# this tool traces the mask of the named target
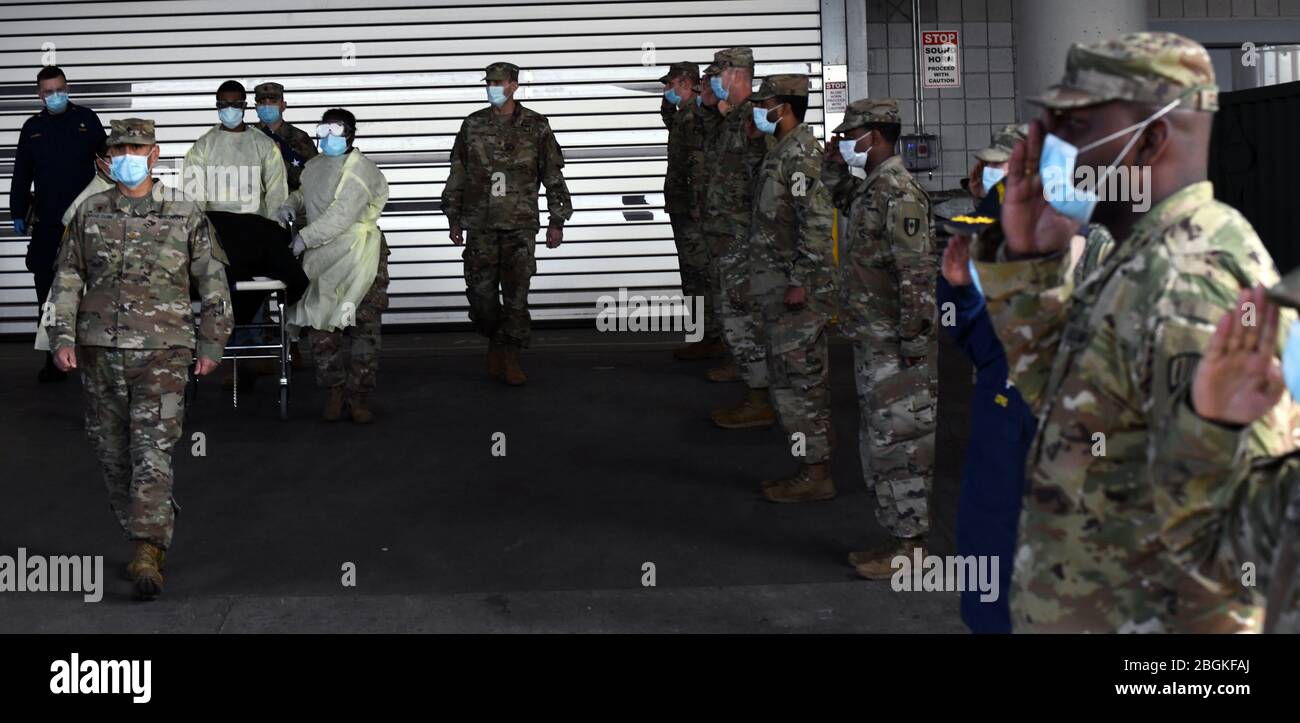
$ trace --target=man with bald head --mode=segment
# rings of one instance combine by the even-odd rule
[[[1209,139],[1218,94],[1210,59],[1204,47],[1176,34],[1143,32],[1070,48],[1063,81],[1035,100],[1045,111],[1011,155],[999,227],[982,234],[973,254],[994,324],[1007,352],[1013,382],[1038,415],[1038,430],[1027,461],[1027,489],[1020,524],[1011,595],[1012,621],[1016,632],[1101,632],[1250,631],[1257,625],[1257,611],[1216,594],[1179,564],[1177,529],[1226,492],[1211,486],[1193,487],[1152,473],[1159,433],[1172,426],[1197,423],[1185,398],[1195,368],[1220,316],[1234,309],[1244,325],[1257,323],[1251,307],[1237,305],[1239,289],[1278,281],[1275,265],[1251,226],[1237,211],[1215,200],[1206,174]],[[1117,242],[1103,263],[1077,285],[1068,271],[1070,238],[1090,220],[1108,226]],[[1256,422],[1249,436],[1252,456],[1281,454],[1291,448],[1285,406]]]

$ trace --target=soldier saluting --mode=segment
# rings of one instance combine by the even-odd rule
[[[1250,224],[1234,209],[1216,200],[1205,170],[1218,92],[1210,56],[1202,45],[1176,34],[1140,32],[1070,48],[1062,81],[1034,100],[1046,110],[1010,158],[999,233],[983,232],[972,255],[1016,385],[1038,415],[1039,426],[1027,461],[1027,483],[1009,600],[1016,632],[1226,632],[1252,629],[1252,610],[1238,610],[1181,568],[1186,536],[1233,492],[1230,479],[1215,476],[1199,483],[1167,470],[1170,457],[1176,466],[1196,467],[1225,436],[1216,423],[1248,424],[1252,417],[1227,417],[1211,395],[1188,399],[1188,386],[1224,313],[1263,334],[1238,302],[1240,288],[1278,283],[1274,262]],[[1241,435],[1245,455],[1279,457],[1295,448],[1289,424],[1290,404],[1284,400]],[[1068,242],[1080,227],[1093,220],[1109,228],[1118,243],[1078,286],[1069,271]],[[1146,199],[1115,197],[1112,174],[1150,174]],[[1093,189],[1074,189],[1082,167],[1097,169]],[[1166,432],[1195,429],[1172,446],[1159,442]]]
[[[490,340],[487,362],[488,375],[518,386],[527,382],[519,361],[520,350],[530,344],[529,283],[536,270],[534,247],[539,224],[538,184],[546,186],[549,219],[546,237],[547,248],[557,248],[563,239],[563,224],[573,215],[570,196],[563,174],[564,156],[546,117],[521,105],[513,97],[518,88],[519,67],[500,61],[486,67],[485,82],[490,106],[468,116],[463,122],[451,150],[450,171],[441,199],[441,208],[448,219],[450,240],[457,245],[466,244],[464,230],[470,233],[463,256],[470,318],[478,332]]]
[[[233,323],[225,270],[226,259],[202,210],[193,201],[163,201],[156,197],[150,171],[159,154],[152,120],[113,120],[108,144],[115,187],[87,199],[76,212],[61,250],[45,326],[57,366],[64,371],[80,367],[87,403],[86,432],[102,464],[111,507],[128,539],[137,544],[128,571],[139,597],[150,599],[162,592],[164,553],[171,545],[174,517],[172,451],[183,430],[185,384],[197,350],[196,374],[205,375],[217,367]],[[202,308],[197,337],[191,308],[191,287],[196,288]]]
[[[876,519],[892,537],[882,545],[849,556],[859,575],[868,579],[886,579],[894,573],[892,561],[896,555],[912,556],[917,548],[924,550],[924,536],[929,528],[928,500],[932,483],[937,395],[937,339],[935,335],[935,291],[938,267],[930,225],[930,199],[894,151],[901,127],[896,99],[855,100],[834,132],[847,138],[828,145],[822,178],[848,220],[842,253],[841,320],[843,333],[854,341],[855,371],[860,407],[859,437],[865,481],[874,486],[877,499]],[[848,174],[846,166],[862,168],[868,173],[865,181]]]

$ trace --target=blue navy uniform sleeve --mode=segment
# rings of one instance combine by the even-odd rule
[[[29,139],[33,119],[28,119],[21,130],[15,156],[13,175],[11,181],[9,204],[11,219],[24,219],[30,209],[31,197],[31,185],[33,177],[33,160],[31,143]]]
[[[940,275],[937,290],[940,320],[944,321],[945,303],[953,303],[955,312],[955,324],[946,327],[952,340],[977,369],[983,370],[994,364],[1005,363],[1005,353],[993,327],[983,297],[973,285],[954,287]]]

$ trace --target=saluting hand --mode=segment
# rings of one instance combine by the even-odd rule
[[[1002,202],[1000,219],[1009,249],[1016,254],[1025,256],[1054,254],[1066,248],[1079,226],[1076,222],[1053,209],[1046,200],[1039,168],[1045,130],[1041,121],[1035,120],[1030,125],[1027,139],[1017,144],[1009,159],[1006,180],[1006,191]]]
[[[847,165],[840,152],[839,143],[843,138],[838,135],[833,135],[824,146],[824,159],[839,165]]]
[[[1263,286],[1241,291],[1235,308],[1223,315],[1196,370],[1192,388],[1192,405],[1200,417],[1223,424],[1248,425],[1266,414],[1279,400],[1286,386],[1276,356],[1279,307],[1268,300]],[[1243,310],[1248,302],[1254,304],[1253,319],[1247,319]]]
[[[950,239],[944,251],[942,261],[942,274],[949,284],[955,287],[964,287],[974,283],[969,269],[971,237],[963,235],[954,235]]]

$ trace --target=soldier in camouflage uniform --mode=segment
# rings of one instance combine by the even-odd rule
[[[709,168],[703,226],[711,253],[717,257],[718,274],[724,339],[746,386],[746,395],[739,406],[712,410],[711,419],[719,426],[732,429],[771,426],[777,417],[770,401],[767,363],[762,332],[762,318],[750,288],[750,225],[754,199],[755,178],[767,148],[767,136],[753,130],[752,102],[753,52],[745,46],[718,51],[706,71],[722,117],[709,143],[706,158]]]
[[[990,313],[1006,350],[1014,382],[1040,420],[1030,453],[1011,597],[1013,625],[1017,631],[1155,632],[1254,629],[1252,610],[1230,610],[1204,584],[1181,568],[1167,532],[1232,490],[1219,480],[1202,487],[1184,485],[1177,476],[1158,474],[1161,431],[1198,423],[1182,398],[1217,318],[1233,308],[1241,287],[1278,281],[1272,260],[1250,225],[1238,212],[1215,200],[1212,185],[1204,179],[1217,88],[1209,55],[1201,45],[1175,34],[1143,32],[1070,48],[1064,80],[1035,101],[1047,109],[1011,158],[1000,225],[982,234],[973,254]],[[1150,168],[1149,211],[1139,211],[1133,199],[1101,199],[1092,214],[1061,203],[1064,195],[1045,193],[1042,175],[1061,176],[1065,171],[1050,153],[1043,162],[1045,132],[1079,148],[1078,167]],[[1122,239],[1076,288],[1065,249],[1081,223],[1092,217]],[[1292,449],[1289,405],[1280,404],[1249,428],[1247,445],[1251,456],[1278,456]]]
[[[302,171],[306,163],[318,153],[315,143],[308,133],[288,123],[283,118],[283,113],[286,108],[282,85],[274,82],[266,82],[255,86],[254,93],[259,122],[253,125],[278,144],[286,171],[287,191],[292,192],[299,188]]]
[[[161,593],[164,551],[171,545],[174,519],[172,451],[182,432],[185,388],[197,346],[196,374],[205,375],[218,366],[233,323],[225,270],[226,258],[205,215],[193,201],[159,201],[148,169],[158,158],[153,120],[113,120],[109,143],[116,187],[89,198],[77,211],[61,249],[50,310],[43,322],[60,369],[81,368],[87,404],[86,431],[103,467],[111,506],[127,538],[138,544],[128,569],[139,595],[148,599]],[[202,302],[197,338],[191,308],[192,287]]]
[[[1241,293],[1234,308],[1225,313],[1198,362],[1192,383],[1175,396],[1171,422],[1158,437],[1152,478],[1157,484],[1158,504],[1172,513],[1162,525],[1161,537],[1173,560],[1206,586],[1223,604],[1210,608],[1220,622],[1252,607],[1267,607],[1266,632],[1300,632],[1300,592],[1295,584],[1300,561],[1300,450],[1279,456],[1248,459],[1257,422],[1271,414],[1286,414],[1300,396],[1300,322],[1291,321],[1279,375],[1278,348],[1279,305],[1288,308],[1287,319],[1295,319],[1293,310],[1300,307],[1300,271],[1293,271],[1266,294],[1261,286]],[[1245,323],[1245,309],[1253,309],[1255,325]],[[1292,415],[1291,438],[1300,433]]]
[[[852,157],[846,158],[837,147],[828,149],[822,177],[847,220],[842,249],[840,322],[845,335],[853,339],[860,412],[859,443],[865,480],[874,488],[877,503],[876,518],[891,538],[878,547],[849,555],[859,575],[871,579],[886,579],[894,573],[891,562],[896,555],[912,556],[914,548],[922,548],[929,525],[928,499],[932,482],[937,391],[937,351],[935,293],[938,265],[930,223],[930,199],[893,151],[901,127],[895,99],[862,100],[852,102],[836,132],[846,134],[845,146],[852,145]],[[868,174],[864,181],[849,174],[846,165],[865,166]]]
[[[831,499],[836,493],[830,470],[831,449],[827,333],[835,299],[832,228],[834,215],[829,193],[821,181],[822,148],[810,127],[803,122],[808,102],[808,77],[800,74],[781,74],[767,77],[752,98],[756,127],[777,139],[759,170],[751,227],[750,288],[762,314],[772,400],[794,452],[802,458],[798,472],[786,478],[762,483],[764,498],[774,502],[798,502]]]
[[[563,153],[545,117],[520,105],[513,97],[518,87],[519,67],[499,61],[486,67],[485,78],[490,106],[467,117],[456,136],[450,158],[450,172],[441,199],[441,207],[449,222],[449,235],[454,245],[466,244],[462,231],[470,232],[463,256],[470,317],[479,333],[491,340],[486,364],[490,376],[518,386],[527,382],[520,365],[519,352],[530,342],[529,282],[536,269],[534,246],[539,227],[538,184],[545,184],[549,219],[545,244],[554,249],[562,243],[564,223],[574,212],[563,174]]]
[[[665,210],[671,221],[676,247],[684,297],[704,299],[706,308],[716,295],[716,289],[710,289],[709,254],[700,226],[701,218],[700,201],[704,187],[704,111],[695,101],[699,88],[699,67],[696,63],[678,62],[659,81],[665,85],[661,116],[669,134],[667,146],[667,167],[664,184]],[[721,325],[710,307],[703,317],[704,336],[698,341],[674,349],[674,357],[682,361],[722,356]]]
[[[703,168],[698,186],[694,191],[696,205],[702,210],[699,228],[708,255],[707,282],[709,297],[706,301],[706,320],[716,327],[719,338],[723,340],[722,363],[706,371],[706,378],[713,382],[724,383],[740,380],[739,370],[727,347],[722,329],[724,310],[721,292],[720,255],[716,246],[720,239],[704,232],[704,221],[708,213],[708,184],[713,166],[713,155],[714,141],[725,117],[719,109],[719,101],[713,93],[709,79],[716,73],[710,73],[711,65],[705,72],[696,97],[699,125],[701,135]]]

